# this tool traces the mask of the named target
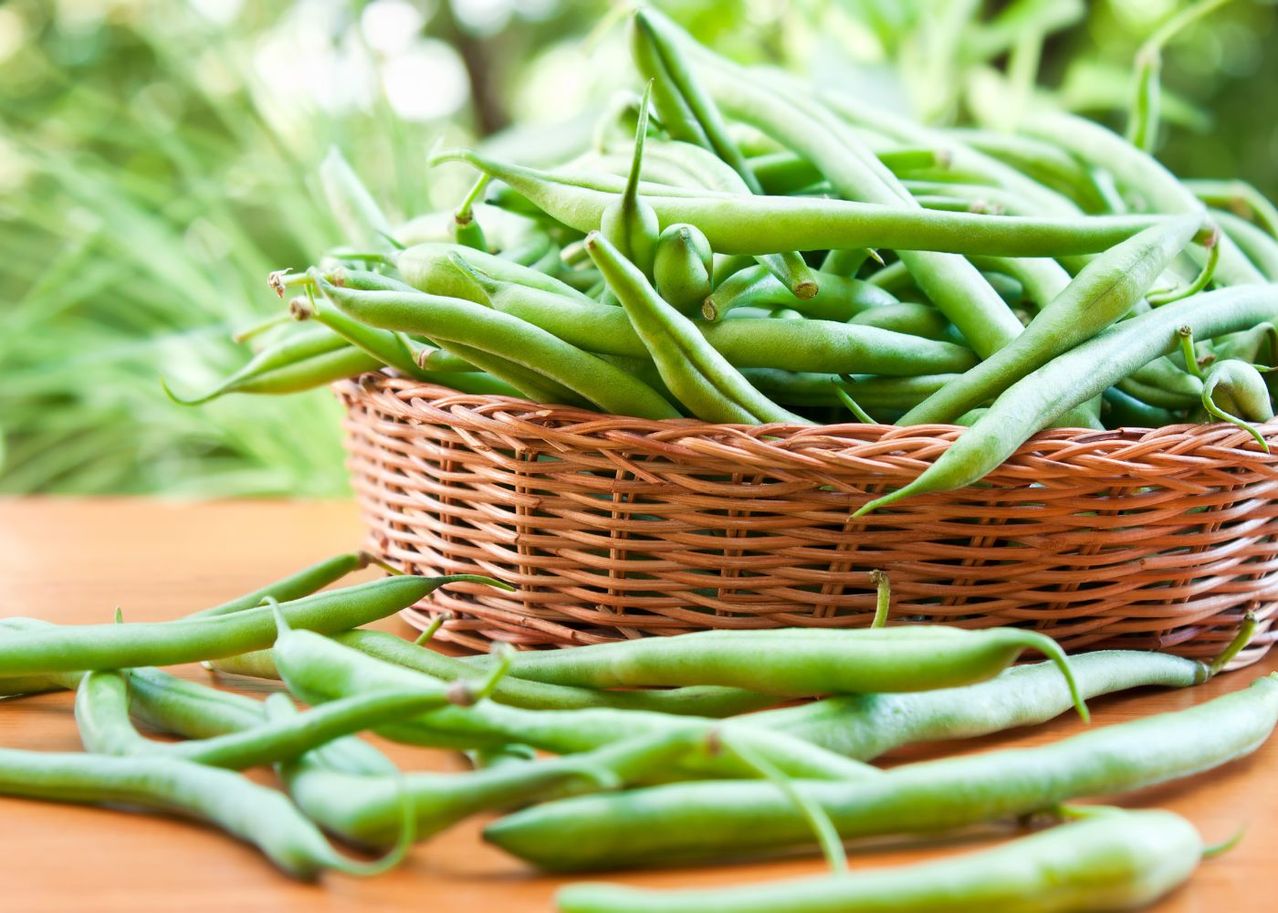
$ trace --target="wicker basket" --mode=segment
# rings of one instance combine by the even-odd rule
[[[450,586],[408,617],[421,626],[431,611],[454,614],[442,636],[476,650],[495,638],[527,646],[566,645],[702,629],[786,626],[858,627],[870,623],[874,602],[871,568],[890,572],[895,620],[928,620],[973,627],[1013,624],[1036,628],[1072,649],[1116,646],[1163,649],[1198,658],[1214,655],[1229,641],[1248,609],[1261,619],[1259,634],[1239,662],[1256,661],[1268,649],[1278,594],[1278,456],[1263,453],[1246,432],[1225,424],[1108,431],[1060,430],[1039,433],[979,486],[906,500],[859,521],[848,514],[873,494],[905,484],[947,447],[959,430],[950,426],[724,426],[690,420],[650,421],[456,391],[374,373],[335,387],[346,408],[350,469],[374,548],[392,563],[422,573],[483,572],[516,584],[512,594],[478,586]]]

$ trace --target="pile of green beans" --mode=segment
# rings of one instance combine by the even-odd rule
[[[286,874],[309,880],[328,870],[367,876],[395,865],[411,847],[474,815],[505,813],[484,830],[487,840],[544,869],[576,870],[769,853],[817,844],[841,867],[843,839],[882,833],[931,833],[1037,812],[1078,797],[1113,794],[1197,773],[1254,751],[1278,723],[1278,675],[1184,711],[1108,726],[1037,748],[997,751],[882,769],[868,762],[904,744],[962,739],[1040,723],[1073,708],[1087,721],[1086,699],[1140,687],[1192,688],[1228,665],[1256,631],[1254,617],[1211,665],[1156,653],[1106,650],[1067,658],[1052,639],[1022,628],[971,630],[906,622],[890,626],[891,591],[887,575],[878,572],[875,620],[869,629],[720,631],[546,652],[458,658],[433,651],[427,642],[444,617],[415,643],[362,627],[453,583],[498,584],[483,577],[392,577],[317,591],[377,562],[361,552],[336,556],[215,606],[162,622],[61,626],[30,618],[0,618],[0,693],[12,696],[72,688],[83,754],[0,750],[0,795],[179,812],[249,841]],[[1165,812],[1091,811],[1085,819],[969,858],[890,873],[832,876],[741,891],[658,895],[600,886],[570,887],[559,899],[564,910],[719,909],[838,910],[850,903],[931,902],[935,909],[1025,910],[1051,871],[1059,910],[1082,910],[1153,899],[1187,878],[1205,852],[1191,825]],[[360,733],[407,744],[466,751],[476,768],[459,774],[402,770]],[[202,660],[219,677],[246,672],[278,678],[282,687],[261,700],[179,677],[154,666]],[[330,845],[324,834],[354,847],[386,851],[377,862],[354,862]],[[240,770],[273,767],[280,789],[248,779]],[[1047,662],[1011,667],[1025,650],[1046,655]],[[1103,879],[1084,876],[1097,858],[1107,859]]]
[[[684,416],[731,424],[869,423],[966,426],[949,451],[915,481],[880,498],[853,502],[857,516],[912,495],[977,482],[1039,429],[1226,421],[1247,429],[1266,450],[1273,352],[1231,359],[1229,337],[1278,326],[1272,282],[1278,281],[1278,209],[1241,181],[1179,181],[1148,153],[1157,125],[1157,67],[1141,66],[1128,139],[1071,114],[1034,110],[1013,123],[991,103],[997,76],[985,77],[972,107],[978,123],[948,128],[926,126],[864,105],[853,92],[813,91],[795,76],[751,71],[710,53],[657,10],[643,8],[629,18],[630,49],[646,92],[604,112],[591,147],[558,164],[535,167],[469,149],[439,152],[435,163],[460,163],[480,173],[459,205],[394,227],[338,156],[326,160],[323,179],[349,246],[318,253],[313,269],[269,278],[281,296],[294,291],[293,317],[320,325],[283,334],[196,403],[229,392],[284,393],[377,368],[472,394],[512,395],[658,420]],[[1186,361],[1168,329],[1193,326],[1196,345]],[[1133,337],[1142,341],[1114,362],[1109,354]]]

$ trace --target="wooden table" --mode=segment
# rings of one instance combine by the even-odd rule
[[[256,851],[209,828],[176,819],[0,798],[0,909],[16,913],[142,911],[252,911],[425,910],[431,913],[547,911],[559,879],[539,876],[479,840],[479,822],[468,822],[418,847],[402,868],[372,880],[327,875],[319,885],[297,884],[278,873]],[[0,501],[0,613],[29,615],[63,623],[108,621],[118,605],[130,621],[165,619],[223,600],[327,555],[359,546],[360,530],[352,504],[255,502],[196,504],[141,500],[35,500]],[[1187,815],[1210,842],[1220,840],[1247,824],[1247,837],[1235,851],[1204,864],[1189,886],[1157,906],[1158,913],[1259,913],[1274,910],[1273,857],[1278,844],[1278,738],[1254,755],[1204,776],[1122,798],[1126,805],[1166,807]],[[0,745],[37,750],[79,750],[68,694],[56,694],[0,702]],[[1096,726],[1181,707],[1242,686],[1262,671],[1278,669],[1278,658],[1193,690],[1120,696],[1092,703]],[[619,882],[669,887],[732,884],[819,872],[819,861],[802,859],[757,864],[618,875]],[[853,867],[901,864],[987,845],[990,840],[968,840],[923,848],[876,847],[855,854]],[[1065,718],[1028,732],[964,744],[963,751],[1045,742],[1080,730],[1078,722]],[[407,767],[461,770],[458,760],[444,752],[391,748],[392,755]],[[892,759],[914,759],[953,750],[953,746],[902,752]],[[193,666],[183,672],[199,679],[208,674]],[[406,632],[408,628],[396,619],[383,626]]]

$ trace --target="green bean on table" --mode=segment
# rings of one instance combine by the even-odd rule
[[[1015,628],[964,629],[937,625],[906,625],[882,628],[832,629],[715,630],[692,633],[672,638],[648,638],[577,647],[571,650],[522,652],[511,658],[511,672],[520,677],[557,684],[599,688],[663,685],[716,684],[793,698],[831,693],[919,691],[970,683],[994,677],[1027,650],[1038,651],[1052,660],[1067,683],[1082,717],[1087,715],[1072,676],[1070,662],[1054,641],[1038,632]],[[481,666],[490,662],[486,656],[471,661]]]
[[[276,640],[275,610],[280,611],[290,625],[326,632],[342,631],[391,615],[425,598],[439,586],[454,583],[502,585],[488,577],[464,574],[438,577],[396,576],[300,598],[271,607],[265,606],[222,615],[155,623],[130,623],[39,627],[0,638],[0,676],[176,664],[238,654],[269,646]]]
[[[1038,811],[1075,798],[1120,793],[1200,773],[1255,751],[1270,735],[1278,719],[1278,676],[1259,677],[1251,686],[1187,709],[1111,725],[1040,747],[995,751],[905,765],[861,782],[802,782],[794,785],[825,810],[844,839],[887,833],[933,833]],[[519,857],[549,870],[583,870],[778,852],[811,842],[807,821],[769,784],[743,780],[668,785],[550,802],[501,818],[485,829],[485,839]]]

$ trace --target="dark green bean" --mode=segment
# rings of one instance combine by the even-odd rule
[[[858,783],[795,783],[796,787],[825,810],[844,839],[875,834],[936,832],[1033,812],[1079,797],[1116,794],[1199,773],[1250,753],[1264,743],[1278,721],[1278,676],[1258,678],[1250,687],[1187,709],[1112,725],[1040,747],[1003,750],[910,764]],[[485,828],[484,839],[543,868],[575,870],[775,852],[812,841],[807,822],[770,783],[702,781],[551,802],[507,816]]]

